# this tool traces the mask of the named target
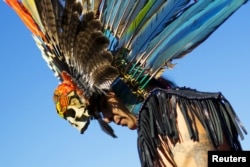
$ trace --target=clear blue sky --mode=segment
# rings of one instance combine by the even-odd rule
[[[6,4],[0,1],[0,14],[1,18],[0,35],[1,50],[0,73],[0,90],[1,94],[0,101],[1,111],[0,133],[1,131],[0,154],[0,166],[9,167],[69,167],[80,167],[84,166],[93,167],[109,166],[110,167],[136,167],[140,166],[137,151],[136,136],[136,131],[131,131],[122,127],[117,127],[112,123],[118,137],[116,140],[108,136],[101,131],[96,121],[92,121],[88,130],[82,136],[65,121],[57,116],[52,99],[54,88],[58,85],[58,81],[40,56],[41,55],[32,38],[30,33],[17,16]],[[204,91],[222,92],[231,103],[247,129],[250,133],[250,110],[249,106],[250,102],[250,23],[249,19],[250,15],[250,2],[239,10],[225,23],[206,41],[191,53],[184,58],[176,61],[178,63],[174,69],[166,72],[166,75],[180,86],[186,86]],[[250,150],[250,135],[247,135],[242,142],[243,149]]]

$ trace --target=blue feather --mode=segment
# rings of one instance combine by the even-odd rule
[[[115,1],[111,0],[104,0],[103,4],[102,5],[103,9],[102,10],[103,14],[102,12],[101,20],[105,27],[108,27],[109,23],[109,22],[111,15],[110,13],[112,13],[113,8],[115,4]]]
[[[156,12],[157,12],[163,3],[167,1],[165,0],[150,0],[152,1],[151,4],[153,1],[153,4],[149,9],[144,17],[141,19],[140,24],[137,25],[137,31],[134,32],[133,38],[139,33],[138,31],[147,23],[154,14]],[[149,0],[147,4],[144,5],[146,5],[151,2]],[[129,44],[128,47],[130,47]]]
[[[174,31],[157,47],[155,49],[150,55],[145,68],[152,68],[153,71],[161,67],[164,62],[171,60],[175,58],[179,58],[185,54],[189,52],[203,41],[214,31],[235,11],[243,4],[247,1],[245,0],[226,0],[222,1],[221,0],[213,1],[203,10],[201,11],[196,11],[197,13]]]
[[[137,15],[138,13],[136,12],[141,11],[138,9],[141,9],[145,3],[145,0],[141,1],[136,1],[132,0],[124,1],[120,0],[119,3],[110,3],[112,2],[108,0],[106,1],[101,3],[100,7],[100,11],[103,11],[103,13],[100,17],[101,20],[104,25],[105,32],[106,34],[108,29],[108,37],[110,41],[110,44],[108,48],[110,50],[117,50],[117,44],[118,42],[116,36],[120,37],[123,33],[128,27],[129,25]],[[115,42],[111,41],[115,39]]]
[[[120,11],[116,14],[116,16],[112,26],[113,27],[113,31],[116,36],[117,36],[117,31],[120,25],[121,23],[122,25],[122,22],[127,16],[130,11],[131,13],[131,7],[132,9],[135,3],[131,3],[131,1],[129,0],[123,1],[125,0],[121,1],[121,4],[118,10]]]
[[[200,11],[204,10],[208,5],[208,4],[212,2],[214,0],[200,0],[183,12],[181,16],[180,16],[176,19],[158,35],[151,41],[149,45],[145,51],[147,53],[146,56],[147,56],[153,52],[154,52],[155,48],[165,40],[168,39],[169,35],[172,33],[182,25],[184,21],[188,21],[191,18],[197,13]]]
[[[123,15],[120,19],[119,21],[119,19],[117,20],[118,26],[115,27],[118,27],[116,31],[116,36],[121,37],[124,33],[128,27],[135,17],[136,16],[135,13],[136,13],[138,8],[139,8],[143,5],[145,4],[145,0],[136,1],[134,0],[130,0],[127,6],[127,7],[125,5],[123,6],[127,8],[124,8],[123,11],[124,9],[123,14]],[[122,8],[121,10],[122,11]]]
[[[131,48],[133,48],[131,51],[130,56],[129,54],[130,59],[136,57],[134,56],[139,56],[139,53],[142,53],[146,48],[149,42],[160,32],[164,29],[167,25],[183,7],[189,3],[189,0],[178,1],[174,0],[170,0],[170,1],[165,2],[158,11],[154,15],[142,28],[138,33],[138,34],[133,40],[131,44]]]
[[[128,24],[129,23],[133,20],[135,16],[134,16],[137,11],[137,8],[139,8],[144,5],[146,0],[139,1],[131,0],[125,0],[127,1],[120,0],[119,3],[116,3],[116,1],[110,0],[103,0],[100,6],[101,15],[100,19],[105,26],[106,27],[108,27],[108,25],[114,27],[118,27],[122,25],[123,29],[126,29]],[[109,24],[110,20],[113,20],[113,25]],[[115,7],[118,10],[114,10]],[[116,6],[114,5],[117,4]]]
[[[100,4],[99,5],[99,9],[98,7],[99,13],[99,19],[102,20],[103,18],[103,14],[105,9],[104,8],[105,4],[105,0],[102,0]]]
[[[119,15],[120,10],[119,10],[121,6],[122,2],[122,0],[116,0],[112,9],[112,13],[110,13],[110,17],[109,21],[108,26],[109,27],[111,31],[113,31],[113,27],[115,20],[115,19],[117,16],[118,15]]]
[[[130,15],[127,19],[126,17],[125,26],[124,25],[123,29],[121,33],[121,37],[119,42],[118,49],[122,47],[126,44],[127,44],[128,41],[133,33],[134,32],[128,32],[129,27],[134,20],[135,20],[138,15],[142,10],[147,3],[147,0],[139,0],[135,5],[133,9],[133,10],[130,11]]]
[[[104,30],[104,35],[108,38],[110,42],[109,41],[109,45],[107,49],[112,52],[112,51],[116,51],[117,43],[118,45],[118,40],[114,35],[109,29],[105,29],[107,30]]]

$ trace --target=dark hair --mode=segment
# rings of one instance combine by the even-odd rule
[[[162,77],[161,77],[157,79],[151,79],[150,84],[150,86],[163,88],[164,89],[173,89],[177,87],[177,86],[174,82]]]

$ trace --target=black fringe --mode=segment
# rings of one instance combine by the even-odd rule
[[[141,109],[138,120],[138,150],[142,166],[147,167],[155,166],[155,161],[158,157],[157,152],[157,148],[160,142],[158,136],[167,137],[175,144],[179,141],[179,135],[178,128],[176,125],[176,119],[177,115],[176,106],[178,104],[186,122],[190,137],[194,141],[199,141],[199,135],[194,118],[197,117],[200,121],[208,133],[210,140],[216,148],[223,144],[223,131],[227,140],[228,140],[232,150],[238,151],[242,150],[238,137],[244,138],[242,131],[247,134],[245,129],[227,99],[220,93],[216,93],[198,92],[198,91],[186,88],[170,89],[163,89],[157,88],[150,92],[149,96],[146,99]],[[171,150],[168,154],[172,155]]]

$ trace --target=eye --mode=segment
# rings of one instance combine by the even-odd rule
[[[70,117],[75,118],[76,113],[75,110],[70,108],[71,109],[66,110],[64,113],[64,117],[67,118],[65,117]]]

